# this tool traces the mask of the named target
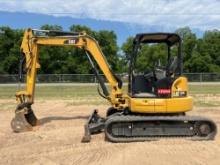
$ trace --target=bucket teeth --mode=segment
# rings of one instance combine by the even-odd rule
[[[27,110],[26,111],[26,107],[25,109],[19,111],[15,113],[15,117],[12,119],[11,124],[11,128],[12,128],[14,132],[20,132],[31,131],[33,130],[33,126],[34,126],[38,125],[39,121],[37,119],[35,115],[31,109]]]

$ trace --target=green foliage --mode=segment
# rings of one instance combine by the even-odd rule
[[[64,47],[54,46],[41,46],[40,49],[39,56],[39,60],[41,65],[41,69],[38,71],[41,73],[45,73],[52,74],[50,73],[58,74],[65,73],[66,70],[67,72],[66,64],[67,58],[66,60],[67,54],[67,53]],[[46,24],[41,27],[42,30],[62,30],[62,27],[57,25],[50,25]]]
[[[19,63],[20,53],[20,46],[22,38],[23,32],[25,31],[21,30],[12,30],[11,28],[7,27],[0,27],[0,30],[4,32],[3,34],[0,34],[0,73],[2,74],[7,73],[14,74],[18,72],[18,69],[17,64]]]
[[[166,44],[162,43],[158,44],[141,44],[140,49],[137,55],[137,60],[135,66],[136,72],[146,72],[153,69],[154,67],[159,65],[160,63],[160,66],[166,66],[167,64],[167,48]],[[125,61],[129,61],[130,58],[132,54],[133,37],[129,37],[126,42],[122,45],[122,49],[124,53],[125,59]],[[175,56],[177,51],[175,47],[171,50],[171,53]]]
[[[185,27],[175,30],[182,38],[182,46],[184,61],[184,72],[220,72],[220,31],[216,30],[208,31],[205,32],[203,38],[197,38],[195,34],[191,31],[189,27]],[[39,58],[41,66],[40,73],[60,74],[77,73],[92,73],[92,70],[84,51],[73,47],[41,46],[40,49]],[[96,39],[105,55],[110,66],[114,72],[119,73],[127,72],[128,68],[128,62],[132,54],[133,37],[129,37],[123,44],[120,50],[117,44],[117,37],[114,32],[105,30],[95,31],[86,26],[76,25],[72,25],[69,30],[75,32],[80,32],[84,31]],[[20,54],[20,47],[24,30],[12,29],[9,27],[0,27],[0,74],[14,74],[18,73],[18,69]],[[139,58],[137,61],[137,69],[142,72],[152,68],[159,60],[162,66],[166,64],[166,47],[163,43],[158,45],[143,45],[141,50],[139,53]],[[41,27],[41,29],[48,30],[62,30],[62,27],[58,25],[50,25],[46,24]],[[177,54],[176,48],[172,49],[173,56]]]
[[[79,25],[74,25],[70,27],[70,30],[74,32],[80,32],[84,31],[85,32],[96,39],[98,42],[106,58],[112,69],[113,70],[116,72],[120,72],[119,60],[119,56],[117,55],[118,49],[119,51],[117,44],[117,38],[116,34],[112,31],[102,30],[98,31],[94,31],[88,27]],[[91,67],[86,56],[85,55],[84,51],[80,50],[77,50],[77,54],[78,54],[76,58],[80,63],[83,62],[82,68],[77,67],[79,68],[76,69],[84,70],[84,73],[92,73]]]
[[[132,50],[133,46],[132,48],[134,37],[130,37],[128,38],[127,38],[126,42],[122,45],[122,49],[124,53],[124,58],[127,63],[130,59],[132,54]]]
[[[189,27],[184,27],[176,30],[175,32],[181,36],[182,40],[182,48],[184,68],[184,72],[220,72],[220,31],[216,30],[208,31],[205,32],[203,38],[197,38],[195,34],[191,31]],[[158,59],[160,59],[161,64],[164,66],[166,59],[166,49],[163,45],[159,44],[159,45],[142,46],[141,50],[139,53],[136,65],[137,70],[143,72],[153,67],[153,66]],[[130,36],[122,46],[122,50],[124,55],[124,59],[126,62],[130,58],[132,50],[132,42],[133,40]],[[175,47],[171,53],[176,56],[177,52]]]
[[[203,38],[199,39],[197,39],[195,34],[187,27],[177,30],[177,31],[180,35],[184,33],[183,41],[183,45],[184,65],[184,71],[187,72],[219,72],[220,70],[220,65],[219,61],[220,53],[220,31],[216,30],[210,31],[206,31],[204,34]]]
[[[120,68],[121,67],[117,66],[118,57],[117,55],[118,49],[117,42],[117,38],[116,34],[112,31],[101,30],[96,36],[96,38],[104,54],[107,59],[107,60],[111,67],[115,72],[120,70]]]

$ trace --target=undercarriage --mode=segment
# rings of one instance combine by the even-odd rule
[[[207,118],[196,116],[174,115],[160,115],[156,116],[144,115],[138,115],[130,114],[126,115],[122,113],[116,113],[110,116],[105,119],[99,116],[96,110],[95,110],[90,117],[87,124],[85,126],[85,134],[81,142],[90,142],[91,138],[91,134],[92,134],[104,131],[106,137],[108,141],[115,142],[127,142],[144,141],[148,141],[157,140],[161,138],[183,138],[191,140],[213,140],[217,132],[217,127],[215,123],[211,120]]]
[[[148,141],[157,140],[163,138],[182,138],[192,140],[213,140],[217,132],[217,127],[215,123],[211,120],[207,118],[196,116],[188,116],[184,114],[175,114],[145,115],[129,114],[122,112],[116,112],[104,118],[99,115],[97,110],[95,110],[90,116],[85,126],[85,133],[82,139],[82,142],[90,142],[92,134],[96,134],[102,132],[104,132],[107,140],[113,142],[127,142]],[[33,111],[29,105],[24,105],[18,107],[15,114],[16,114],[11,123],[11,126],[14,132],[20,132],[29,131],[33,130],[33,127],[39,124],[38,120],[35,115]]]

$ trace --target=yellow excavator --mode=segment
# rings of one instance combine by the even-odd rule
[[[110,68],[105,57],[96,40],[84,32],[68,32],[48,30],[41,30],[27,29],[24,34],[23,40],[21,45],[22,59],[21,61],[25,61],[26,77],[26,89],[16,93],[17,107],[15,111],[15,116],[11,122],[11,126],[14,132],[20,132],[32,130],[34,126],[40,124],[31,107],[34,102],[34,98],[35,84],[37,71],[40,67],[38,57],[39,47],[42,45],[76,47],[84,50],[87,57],[99,82],[101,89],[98,90],[99,94],[110,102],[111,106],[107,111],[106,118],[100,116],[96,109],[90,116],[85,126],[85,134],[81,142],[89,142],[92,134],[99,132],[104,132],[107,139],[112,142],[125,142],[155,140],[164,137],[180,137],[195,140],[210,140],[214,139],[217,132],[217,126],[212,120],[204,117],[188,116],[184,113],[193,109],[193,100],[188,94],[188,83],[186,78],[182,74],[182,64],[181,39],[177,34],[171,33],[147,33],[137,34],[133,42],[133,48],[129,63],[128,79],[128,92],[123,94],[122,86],[122,82],[120,78],[116,76]],[[137,59],[142,46],[148,44],[156,44],[163,43],[167,46],[167,63],[165,67],[158,66],[147,72],[141,73],[136,72]],[[99,76],[97,65],[105,76],[110,86],[109,90],[100,75]],[[177,54],[174,58],[171,52],[175,44]]]

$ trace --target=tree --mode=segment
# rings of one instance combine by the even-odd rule
[[[218,30],[206,31],[201,39],[197,39],[195,34],[187,27],[183,28],[181,28],[176,31],[183,39],[183,44],[184,64],[184,71],[187,72],[219,72],[220,70],[220,33]]]
[[[124,54],[124,57],[125,61],[129,62],[128,61],[130,60],[132,52],[133,47],[133,43],[134,37],[128,37],[126,41],[125,40],[125,44],[124,42],[121,48]]]
[[[97,40],[110,66],[115,72],[120,72],[121,68],[121,66],[119,66],[119,57],[117,53],[119,49],[118,50],[117,42],[117,38],[116,34],[112,31],[103,30],[97,31],[95,31],[86,26],[76,25],[72,25],[70,28],[71,31],[76,32],[81,32],[83,31]],[[87,58],[82,50],[78,50],[74,52],[78,54],[77,55],[78,61],[83,62],[84,69],[82,70],[86,71],[86,70],[90,72],[88,73],[92,73],[92,71],[89,63]]]
[[[184,72],[189,72],[192,70],[188,67],[190,67],[189,63],[194,59],[192,59],[193,57],[193,53],[195,53],[196,43],[197,45],[197,39],[195,33],[192,33],[191,29],[188,27],[182,27],[184,28],[180,28],[175,31],[180,36],[182,40],[182,51],[184,64],[183,68]]]
[[[213,30],[211,31],[206,31],[204,34],[202,42],[200,48],[200,53],[204,56],[210,56],[209,69],[210,72],[220,72],[220,31],[218,30]]]
[[[195,33],[193,33],[189,27],[185,27],[175,30],[182,37],[182,41],[184,60],[184,72],[220,72],[220,30],[210,30],[205,32],[203,38],[197,38]],[[80,73],[92,73],[92,70],[84,51],[73,47],[45,46],[40,47],[39,57],[41,66],[40,73]],[[102,30],[96,31],[86,26],[76,25],[72,25],[69,30],[79,32],[84,31],[97,40],[113,71],[117,73],[127,72],[128,68],[128,62],[132,53],[133,37],[129,37],[122,45],[120,50],[117,44],[117,35],[112,31]],[[20,56],[20,47],[24,31],[21,29],[12,29],[9,27],[0,27],[0,74],[14,74],[18,73],[18,67]],[[143,72],[153,67],[159,60],[162,65],[165,65],[166,61],[166,48],[163,44],[155,45],[144,45],[138,55],[139,59],[137,61],[137,70]],[[52,25],[46,24],[41,27],[41,29],[48,30],[62,30],[62,27],[58,25]],[[177,54],[176,49],[172,49],[173,55]]]
[[[146,72],[153,69],[159,62],[160,60],[161,65],[166,66],[167,51],[167,47],[166,44],[160,43],[162,44],[150,44],[152,45],[146,44],[141,44],[140,49],[137,55],[137,58],[135,66],[136,70],[136,72]],[[124,54],[124,58],[127,63],[130,59],[132,55],[133,43],[133,37],[129,37],[126,42],[122,45],[122,50]]]
[[[7,27],[0,27],[0,30],[4,32],[4,33],[0,35],[0,62],[1,60],[0,67],[0,72],[1,74],[5,73],[14,74],[18,73],[18,67],[20,56],[20,46],[22,38],[23,30],[12,30],[11,28]]]
[[[100,46],[106,58],[112,69],[113,70],[116,72],[119,72],[121,66],[118,66],[118,54],[117,56],[118,49],[117,42],[117,38],[116,34],[112,31],[111,31],[102,30],[97,33],[96,38],[97,39]]]
[[[68,73],[68,69],[66,66],[67,58],[68,54],[65,48],[60,46],[41,46],[40,49],[39,54],[39,58],[41,66],[41,68],[39,71],[39,73],[55,74]],[[43,30],[56,30],[61,31],[62,29],[62,27],[58,25],[48,25],[48,24],[41,26],[42,31]]]

